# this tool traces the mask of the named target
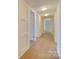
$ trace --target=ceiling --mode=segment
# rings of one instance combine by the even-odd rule
[[[29,4],[31,8],[35,10],[36,12],[42,16],[44,16],[46,14],[53,15],[55,13],[58,1],[59,0],[25,0],[27,4]],[[47,10],[43,11],[41,9],[43,8],[47,8]]]

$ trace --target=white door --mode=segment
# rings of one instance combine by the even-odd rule
[[[51,18],[45,18],[44,21],[44,32],[51,32],[52,30],[52,23]]]

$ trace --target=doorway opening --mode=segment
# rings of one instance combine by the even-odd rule
[[[30,36],[29,40],[30,38],[30,46],[32,46],[34,39],[35,32],[34,29],[35,31],[34,27],[35,28],[34,24],[35,26],[34,19],[35,19],[34,14],[32,10],[30,10],[30,22],[29,20],[30,27],[29,32],[30,30],[29,34],[30,32],[29,36]]]

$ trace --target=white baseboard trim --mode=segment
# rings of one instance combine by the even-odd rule
[[[24,48],[20,51],[19,52],[18,57],[19,55],[19,59],[29,48],[26,47]]]

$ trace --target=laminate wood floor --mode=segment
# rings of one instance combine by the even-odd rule
[[[38,41],[35,41],[31,48],[19,59],[59,59],[57,54],[56,47],[56,43],[55,43],[53,35],[49,33],[46,33],[42,35],[36,40]]]

